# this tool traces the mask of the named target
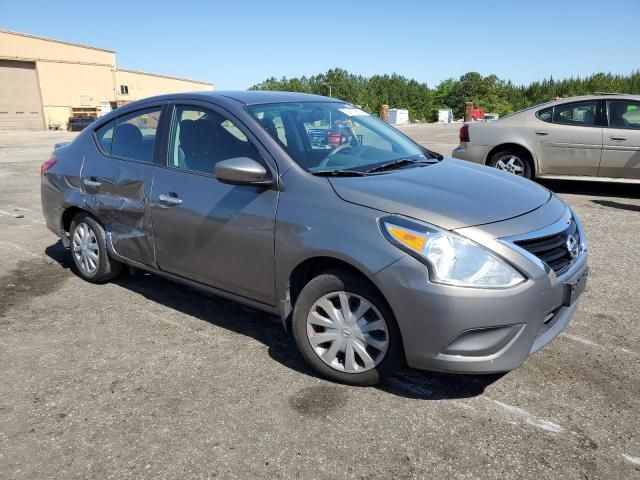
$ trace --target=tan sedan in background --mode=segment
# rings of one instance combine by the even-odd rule
[[[494,122],[475,122],[464,124],[460,130],[460,144],[453,152],[453,157],[491,166],[527,178],[545,178],[640,183],[640,95],[603,94],[562,99],[535,106],[502,118]]]

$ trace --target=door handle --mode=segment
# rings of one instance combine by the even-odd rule
[[[541,136],[545,136],[549,134],[547,131],[536,130],[535,133],[537,135]]]
[[[91,178],[86,178],[82,180],[84,185],[89,187],[96,188],[97,188],[101,186],[101,182],[95,180],[95,177],[89,177]]]
[[[168,205],[172,206],[176,205],[180,205],[183,201],[174,194],[173,195],[169,194],[168,195],[164,194],[160,194],[158,198],[159,198],[159,201]]]
[[[613,135],[609,137],[612,140],[620,141],[624,141],[628,139],[627,138],[623,136]]]

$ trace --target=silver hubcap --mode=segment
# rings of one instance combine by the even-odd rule
[[[520,158],[514,155],[508,155],[500,158],[496,163],[496,168],[520,176],[524,176],[525,168],[524,161]]]
[[[386,322],[377,309],[368,301],[364,298],[348,292],[341,291],[330,293],[322,297],[314,303],[308,315],[307,322],[307,334],[309,342],[317,356],[325,363],[336,370],[351,373],[361,373],[376,367],[383,359],[387,351],[389,343],[389,336]]]
[[[99,263],[99,250],[96,235],[87,223],[83,222],[77,225],[74,233],[72,246],[75,259],[78,266],[87,274],[93,274],[97,270]]]

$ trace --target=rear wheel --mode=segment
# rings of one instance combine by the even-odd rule
[[[72,258],[78,273],[83,279],[95,283],[106,282],[116,277],[122,271],[122,264],[109,257],[106,246],[106,236],[103,228],[96,220],[86,213],[78,213],[74,218],[70,226],[71,249]]]
[[[401,346],[400,334],[391,310],[376,289],[363,279],[346,271],[330,271],[311,280],[300,293],[293,312],[293,330],[297,345],[306,361],[320,374],[332,380],[353,385],[367,386],[379,383],[396,371],[401,363]]]
[[[532,166],[530,157],[526,152],[515,150],[503,150],[495,153],[491,158],[487,164],[490,166],[506,172],[529,179],[532,179]]]

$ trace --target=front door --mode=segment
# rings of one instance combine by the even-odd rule
[[[599,103],[594,101],[575,102],[557,105],[538,112],[537,116],[526,129],[526,135],[530,143],[536,151],[538,159],[538,174],[543,175],[547,174],[558,175],[593,176],[597,175],[602,149],[602,127],[597,123]]]
[[[162,106],[158,105],[123,115],[97,129],[95,133],[96,146],[92,149],[87,149],[81,172],[81,180],[86,204],[104,224],[108,235],[110,235],[114,249],[120,256],[151,266],[155,263],[154,258],[153,235],[148,205],[155,168],[154,159],[156,148],[156,133],[160,123]]]
[[[603,151],[598,176],[617,178],[640,179],[640,102],[625,100],[609,100],[607,105],[608,128],[605,127]]]
[[[158,267],[162,270],[271,305],[275,304],[274,257],[274,230],[278,193],[275,189],[246,185],[231,185],[220,182],[214,175],[214,167],[217,162],[236,157],[248,157],[263,163],[270,170],[264,159],[266,155],[243,126],[227,117],[222,111],[208,104],[175,105],[168,143],[166,167],[159,167],[155,175],[152,196],[152,214]]]

